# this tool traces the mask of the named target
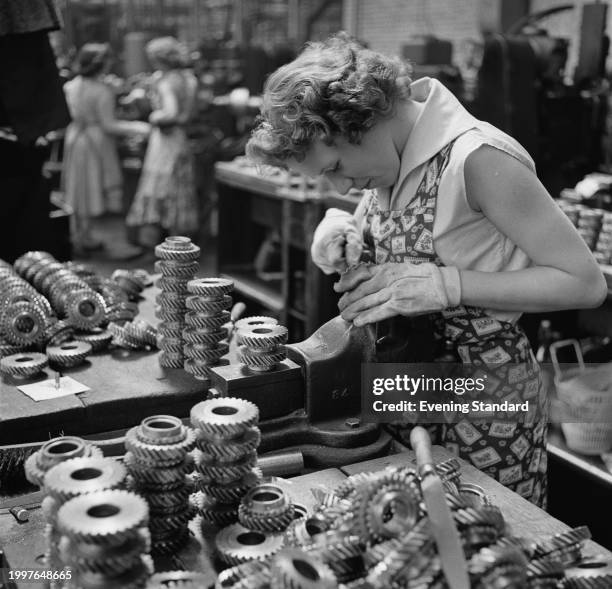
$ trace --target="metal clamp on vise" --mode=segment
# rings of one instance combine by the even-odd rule
[[[374,330],[370,327],[357,328],[337,316],[322,326],[310,337],[304,341],[286,346],[288,358],[271,371],[256,374],[240,364],[214,367],[211,371],[211,394],[222,397],[231,396],[249,400],[259,406],[262,441],[259,449],[261,453],[296,451],[302,452],[306,467],[315,468],[335,467],[366,460],[387,454],[391,443],[391,437],[376,424],[361,424],[361,363],[374,361],[376,345]]]

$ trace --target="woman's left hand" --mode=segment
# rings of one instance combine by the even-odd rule
[[[388,263],[377,265],[361,265],[343,274],[334,287],[335,291],[344,293],[338,304],[342,318],[359,326],[383,320],[398,315],[410,316],[439,311],[460,304],[461,288],[459,273],[455,267],[439,267],[432,263],[415,264],[408,262],[401,263]]]

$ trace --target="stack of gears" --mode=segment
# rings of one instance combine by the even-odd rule
[[[196,431],[196,439],[197,449],[194,453],[199,487],[201,492],[196,494],[198,508],[204,522],[219,526],[225,526],[237,521],[240,501],[261,479],[261,471],[257,467],[257,451],[261,438],[261,433],[257,426],[259,415],[258,407],[251,402],[240,399],[228,397],[207,400],[197,404],[191,409],[191,422]]]
[[[185,326],[185,321],[187,290],[187,283],[194,278],[199,266],[198,261],[201,249],[190,241],[189,237],[173,236],[165,239],[165,241],[155,247],[155,254],[159,259],[155,264],[155,271],[161,273],[161,277],[156,284],[162,291],[157,297],[156,317],[161,321],[158,328],[158,346],[161,351],[159,359],[160,365],[165,368],[183,368],[185,361],[184,353],[183,330]]]
[[[223,326],[230,321],[230,309],[232,305],[232,299],[230,295],[233,289],[233,281],[219,278],[203,278],[189,281],[186,288],[190,294],[186,300],[187,312],[185,317],[186,327],[183,332],[185,361],[184,368],[197,379],[208,381],[211,367],[219,364],[220,358],[229,352],[229,346],[225,340],[228,334]]]
[[[49,301],[27,282],[16,273],[10,265],[0,261],[0,313],[0,358],[26,350],[31,347],[41,345],[45,342],[47,325],[51,323],[54,316]]]
[[[94,457],[83,457],[67,460],[51,468],[44,477],[44,490],[46,495],[42,503],[42,508],[46,523],[45,533],[47,542],[48,568],[55,572],[61,572],[67,565],[70,569],[83,568],[87,565],[87,552],[82,550],[80,546],[75,545],[62,538],[57,525],[57,514],[62,505],[74,497],[102,490],[120,488],[124,485],[127,472],[124,466],[114,458]],[[110,569],[113,565],[112,561],[107,563]]]
[[[73,498],[65,502],[57,513],[57,527],[62,536],[60,553],[66,556],[70,565],[71,578],[68,585],[72,589],[123,589],[143,587],[153,572],[153,563],[147,552],[149,544],[148,521],[148,508],[144,499],[133,493],[123,490],[101,490]]]
[[[609,265],[612,261],[612,212],[605,211],[601,209],[593,208],[580,204],[569,202],[561,199],[558,204],[561,209],[574,225],[590,249],[594,252],[594,256],[598,263]]]
[[[192,486],[186,475],[193,470],[193,458],[188,452],[193,449],[195,442],[195,432],[182,424],[181,420],[175,417],[166,415],[146,417],[140,425],[132,428],[126,433],[125,444],[126,448],[125,463],[131,476],[130,488],[145,498],[149,506],[150,512],[151,549],[154,554],[164,554],[173,552],[185,544],[189,537],[188,523],[195,515],[195,507],[190,501]]]
[[[420,481],[416,471],[408,468],[388,468],[380,472],[359,474],[348,478],[331,493],[323,494],[311,518],[295,520],[289,525],[280,544],[275,550],[269,535],[263,540],[253,537],[254,532],[233,526],[221,541],[236,565],[220,573],[217,588],[280,589],[302,587],[384,589],[391,587],[440,588],[447,587],[421,492]],[[534,589],[600,588],[612,586],[612,576],[585,569],[574,568],[583,560],[582,547],[591,534],[583,526],[536,542],[508,535],[502,513],[479,486],[461,482],[457,461],[451,460],[436,467],[446,489],[446,496],[461,538],[466,556],[471,585],[475,589],[509,588]],[[265,551],[274,551],[273,555],[265,557]]]
[[[90,276],[92,271],[79,265],[75,266],[61,264],[52,256],[45,252],[27,252],[15,261],[14,265],[16,272],[39,289],[49,300],[57,316],[64,319],[76,329],[88,330],[99,326],[107,321],[106,312],[106,306],[103,297],[94,290],[77,272]]]
[[[286,327],[277,324],[276,319],[264,323],[261,319],[270,319],[256,316],[243,319],[238,321],[235,326],[237,337],[239,361],[243,363],[246,367],[255,372],[265,372],[273,370],[276,366],[286,358],[285,344],[287,340],[288,332]]]
[[[80,438],[72,436],[63,436],[47,441],[40,449],[29,456],[25,463],[25,476],[29,482],[41,488],[45,487],[47,473],[65,462],[81,458],[88,460],[100,460],[102,456],[100,449]],[[47,547],[45,558],[48,567],[55,571],[59,567],[58,544],[59,539],[55,527],[55,511],[50,504],[50,500],[45,499],[42,505],[46,521],[45,536]]]

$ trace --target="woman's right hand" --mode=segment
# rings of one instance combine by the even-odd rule
[[[146,122],[140,121],[134,121],[134,130],[133,128],[134,133],[142,136],[146,137],[150,135],[152,129],[152,125]]]
[[[353,215],[343,210],[332,208],[327,211],[325,216],[315,231],[311,248],[312,261],[326,274],[339,273],[343,272],[348,268],[358,263],[363,249],[363,242]]]

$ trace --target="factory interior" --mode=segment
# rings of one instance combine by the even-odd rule
[[[0,589],[612,589],[612,51],[612,8],[607,0],[104,0],[0,0],[0,203],[0,413]]]

